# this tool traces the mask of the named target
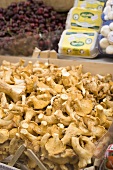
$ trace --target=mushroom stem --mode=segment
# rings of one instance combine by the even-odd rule
[[[14,115],[11,113],[10,113],[3,119],[7,121],[8,121],[13,119]]]
[[[0,81],[0,92],[3,92],[12,98],[14,102],[17,102],[21,97],[21,95],[23,91],[23,89],[19,90],[21,89],[18,89],[18,86],[17,86],[17,89],[15,89],[16,88],[16,85],[14,89],[13,87],[14,87],[14,85],[10,86],[12,85],[9,85],[3,81],[1,79]]]
[[[63,115],[62,111],[61,110],[57,110],[54,114],[60,122],[61,123],[66,126],[70,124],[72,120],[70,116],[67,116]]]
[[[24,108],[13,103],[9,105],[9,110],[14,111],[18,111],[22,113],[24,112]]]
[[[20,133],[25,136],[32,142],[38,139],[37,137],[31,134],[25,129],[21,129],[20,132]]]
[[[47,133],[42,137],[41,142],[41,149],[42,155],[44,158],[47,154],[47,152],[45,148],[45,145],[49,139],[50,136],[52,136],[48,133]]]
[[[26,112],[25,117],[25,121],[29,121],[33,118],[32,117],[36,115],[36,112],[32,109],[28,109]]]
[[[0,126],[6,126],[11,124],[12,120],[6,120],[0,119]]]

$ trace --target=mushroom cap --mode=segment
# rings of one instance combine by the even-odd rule
[[[100,31],[103,36],[106,37],[107,37],[110,31],[110,29],[108,25],[104,25],[103,27],[102,25],[101,31]]]
[[[107,40],[108,38],[108,42],[112,45],[113,45],[113,31],[111,31],[108,35]]]
[[[107,38],[102,38],[99,43],[101,48],[105,49],[106,48],[109,46],[109,43]]]
[[[9,131],[6,129],[0,129],[0,144],[2,144],[9,139]]]
[[[48,99],[48,101],[40,100],[42,99],[38,100],[35,96],[33,96],[30,98],[33,103],[34,107],[34,109],[42,109],[46,107],[46,105],[47,107],[50,102]]]
[[[109,54],[113,54],[113,45],[109,45],[106,49],[106,53]]]
[[[68,100],[68,95],[66,94],[61,94],[61,96],[60,96],[62,100],[65,100],[63,101]]]
[[[110,13],[111,9],[111,6],[109,5],[108,7],[107,5],[104,9],[103,13],[107,15],[109,11]]]
[[[64,146],[61,140],[59,140],[58,134],[54,134],[53,138],[50,138],[46,144],[45,147],[49,154],[50,155],[52,156],[53,155],[61,153],[66,149],[66,148],[65,144]]]
[[[93,107],[93,104],[91,100],[83,99],[81,100],[76,100],[75,103],[75,110],[78,115],[83,116],[87,115],[88,114],[92,111]]]
[[[108,16],[107,14],[109,20],[112,20],[113,18],[113,11],[108,12]]]
[[[111,28],[109,29],[113,31],[113,22],[111,24],[110,22],[109,28]]]

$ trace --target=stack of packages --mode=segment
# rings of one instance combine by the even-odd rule
[[[64,55],[84,57],[89,58],[93,58],[97,56],[98,54],[97,42],[99,30],[102,23],[102,19],[101,18],[102,12],[104,5],[105,2],[103,1],[98,0],[94,1],[82,0],[83,1],[80,0],[76,1],[73,8],[69,11],[66,23],[66,29],[63,33],[60,40],[59,45],[59,54]]]
[[[106,3],[105,7],[102,14],[102,18],[103,22],[102,27],[100,31],[99,40],[99,47],[100,53],[105,54],[112,55],[113,53],[113,1],[109,0]]]

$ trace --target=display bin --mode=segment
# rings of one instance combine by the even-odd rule
[[[38,60],[44,63],[44,62],[48,62],[50,64],[54,64],[60,67],[65,66],[63,67],[68,66],[76,65],[75,66],[82,64],[83,66],[83,71],[86,72],[91,72],[93,74],[100,74],[105,75],[109,73],[110,74],[113,76],[113,60],[110,60],[106,61],[108,60],[98,59],[83,59],[78,58],[72,59],[73,58],[69,59],[67,59],[66,58],[64,55],[62,59],[42,58],[38,57],[40,58],[32,58],[31,56],[27,58],[22,56],[21,57],[23,59],[24,59],[26,64],[29,62],[27,61],[32,61],[33,63],[37,61]],[[20,59],[20,58],[17,57],[19,56],[11,56],[5,55],[7,56],[1,55],[0,56],[0,65],[1,65],[3,60],[5,60],[13,63],[13,62],[15,63],[21,60]],[[65,59],[63,59],[64,57]]]
[[[110,74],[113,76],[113,63],[107,62],[108,63],[102,62],[100,60],[100,62],[93,60],[66,60],[47,58],[49,59],[43,58],[44,59],[40,58],[36,58],[22,57],[20,58],[25,60],[25,64],[26,64],[30,61],[32,61],[34,63],[37,61],[39,61],[43,63],[55,64],[56,65],[60,67],[73,66],[71,65],[77,66],[81,64],[83,65],[83,72],[89,72],[93,74],[94,75],[96,74],[105,75],[109,73]],[[18,62],[20,59],[19,57],[13,56],[14,57],[10,56],[0,56],[0,65],[2,64],[3,60],[10,61],[8,62],[14,63]],[[90,170],[89,166],[87,169],[86,167],[86,170]],[[4,168],[3,170],[5,170]]]

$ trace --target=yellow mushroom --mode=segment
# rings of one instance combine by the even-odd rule
[[[49,154],[49,156],[52,156],[56,154],[62,153],[66,148],[65,144],[64,146],[61,140],[59,139],[59,135],[55,133],[54,133],[53,137],[49,139],[45,145],[45,147]]]
[[[0,91],[3,92],[10,97],[12,98],[10,99],[14,99],[12,100],[16,102],[21,99],[21,95],[25,93],[25,85],[21,84],[23,85],[10,85],[1,80],[0,81]]]
[[[39,99],[35,96],[31,96],[30,99],[33,104],[34,109],[42,109],[46,107],[46,105],[47,107],[50,102],[50,99],[49,101],[45,101],[41,99]]]
[[[67,116],[63,115],[62,111],[60,110],[55,110],[57,111],[53,114],[56,116],[60,123],[61,123],[66,126],[70,124],[72,122],[72,118],[69,116]]]
[[[91,152],[88,152],[90,151],[86,148],[84,148],[80,146],[80,143],[79,138],[75,137],[72,137],[72,146],[75,152],[79,157],[79,163],[78,164],[79,168],[83,168],[86,167],[87,164],[91,164],[91,159],[93,155],[93,151],[92,153],[93,150],[92,150],[92,146],[93,145],[93,148],[94,150],[94,144],[93,144],[92,143],[90,142],[88,143],[89,147],[87,148],[90,148]],[[89,144],[91,143],[92,144],[92,145],[91,145]]]
[[[65,134],[63,138],[61,140],[63,143],[65,145],[70,143],[71,139],[73,136],[82,135],[82,131],[78,128],[77,127],[75,123],[70,123],[70,124],[67,129],[66,128]]]
[[[0,129],[0,144],[2,144],[8,140],[9,138],[9,131],[6,129]]]
[[[91,100],[85,99],[80,100],[76,99],[75,102],[75,103],[74,107],[77,114],[81,116],[85,116],[86,115],[91,113],[89,112],[91,112],[93,108],[93,104]]]

